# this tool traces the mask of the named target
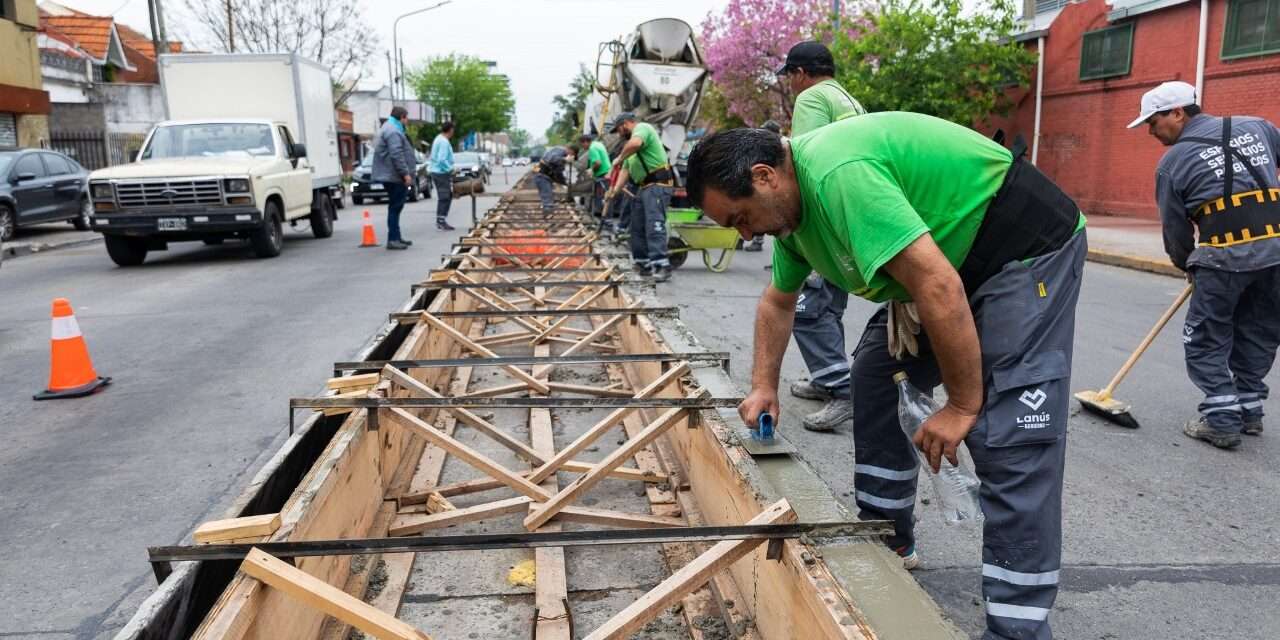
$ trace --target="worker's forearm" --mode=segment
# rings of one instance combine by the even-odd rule
[[[966,414],[975,415],[980,411],[983,401],[981,350],[975,323],[959,275],[953,271],[947,275],[934,278],[913,294],[920,315],[921,323],[931,343],[948,397],[948,404]]]
[[[643,142],[638,138],[631,138],[622,148],[615,162],[616,163],[620,163],[630,156],[639,151],[643,144]]]
[[[752,388],[765,388],[777,391],[781,363],[790,337],[794,316],[794,295],[782,294],[771,287],[758,304],[754,332]],[[787,302],[788,297],[792,300],[788,306]]]

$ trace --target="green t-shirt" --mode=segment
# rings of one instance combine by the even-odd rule
[[[605,147],[599,140],[590,142],[588,151],[587,162],[588,168],[597,161],[600,163],[598,168],[594,172],[594,176],[598,178],[606,175],[612,170],[612,165],[607,151]]]
[[[804,90],[796,98],[792,118],[792,136],[799,136],[846,117],[865,114],[865,108],[855,99],[834,79],[827,79]]]
[[[642,145],[640,149],[625,160],[624,167],[632,181],[639,183],[651,172],[666,166],[668,162],[667,154],[656,129],[649,123],[639,122],[635,127],[631,135],[642,140]]]
[[[997,192],[1012,161],[1011,154],[999,144],[972,130],[931,116],[901,112],[885,112],[844,119],[789,141],[803,203],[800,226],[774,244],[773,285],[786,293],[799,290],[811,269],[846,291],[875,302],[910,299],[905,289],[880,268],[921,235],[928,232],[952,265],[958,268],[969,252],[988,205]]]

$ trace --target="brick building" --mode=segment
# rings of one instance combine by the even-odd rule
[[[1256,115],[1280,124],[1280,0],[1088,0],[1072,3],[1065,0],[1027,0],[1024,8],[1027,30],[1017,38],[1044,55],[1029,89],[1018,90],[1018,108],[1009,118],[992,121],[1011,135],[1022,133],[1033,149],[1036,164],[1074,197],[1086,213],[1159,217],[1154,201],[1154,169],[1165,148],[1142,127],[1131,130],[1124,128],[1138,113],[1141,94],[1163,81],[1180,80],[1198,86],[1204,110],[1215,115]]]

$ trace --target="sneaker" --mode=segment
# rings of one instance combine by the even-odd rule
[[[413,241],[406,239],[401,239],[400,242],[408,246],[412,246],[414,244]]]
[[[448,231],[455,230],[455,227],[451,226],[447,221],[437,221],[437,230]]]
[[[902,559],[904,569],[910,571],[919,567],[921,561],[913,546],[909,547],[905,546],[894,550]]]
[[[408,248],[408,245],[403,242],[399,241],[388,241],[386,244],[386,249],[391,250],[404,250]]]
[[[653,275],[653,271],[648,265],[644,264],[637,263],[633,265],[633,270],[636,274],[641,276],[646,277]]]
[[[763,239],[758,237],[757,237],[743,247],[743,250],[747,252],[761,252],[763,249]]]
[[[822,409],[803,418],[802,425],[805,430],[823,433],[835,431],[840,425],[853,422],[853,408],[852,403],[849,399],[839,398],[831,398]]]
[[[1183,428],[1183,433],[1189,437],[1208,442],[1217,448],[1228,449],[1233,449],[1241,444],[1241,439],[1239,434],[1225,432],[1214,429],[1208,425],[1203,416],[1186,423]]]
[[[801,380],[791,384],[790,389],[791,395],[798,398],[813,400],[828,400],[834,396],[829,389],[813,384],[811,380]]]
[[[672,276],[672,271],[670,266],[660,266],[653,270],[653,278],[655,282],[666,282],[670,280]]]
[[[1261,417],[1255,418],[1245,418],[1242,433],[1247,435],[1260,436],[1264,430],[1263,422]]]

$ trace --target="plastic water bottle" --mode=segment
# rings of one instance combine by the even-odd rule
[[[943,456],[938,474],[933,473],[923,452],[911,445],[920,461],[921,468],[928,476],[938,497],[938,502],[947,523],[954,524],[979,524],[983,518],[979,501],[980,482],[973,470],[964,463],[969,453],[962,442],[957,449],[958,466],[953,465]],[[910,442],[922,424],[940,408],[931,397],[925,394],[911,384],[905,372],[898,372],[893,376],[899,392],[898,414],[900,425]]]

